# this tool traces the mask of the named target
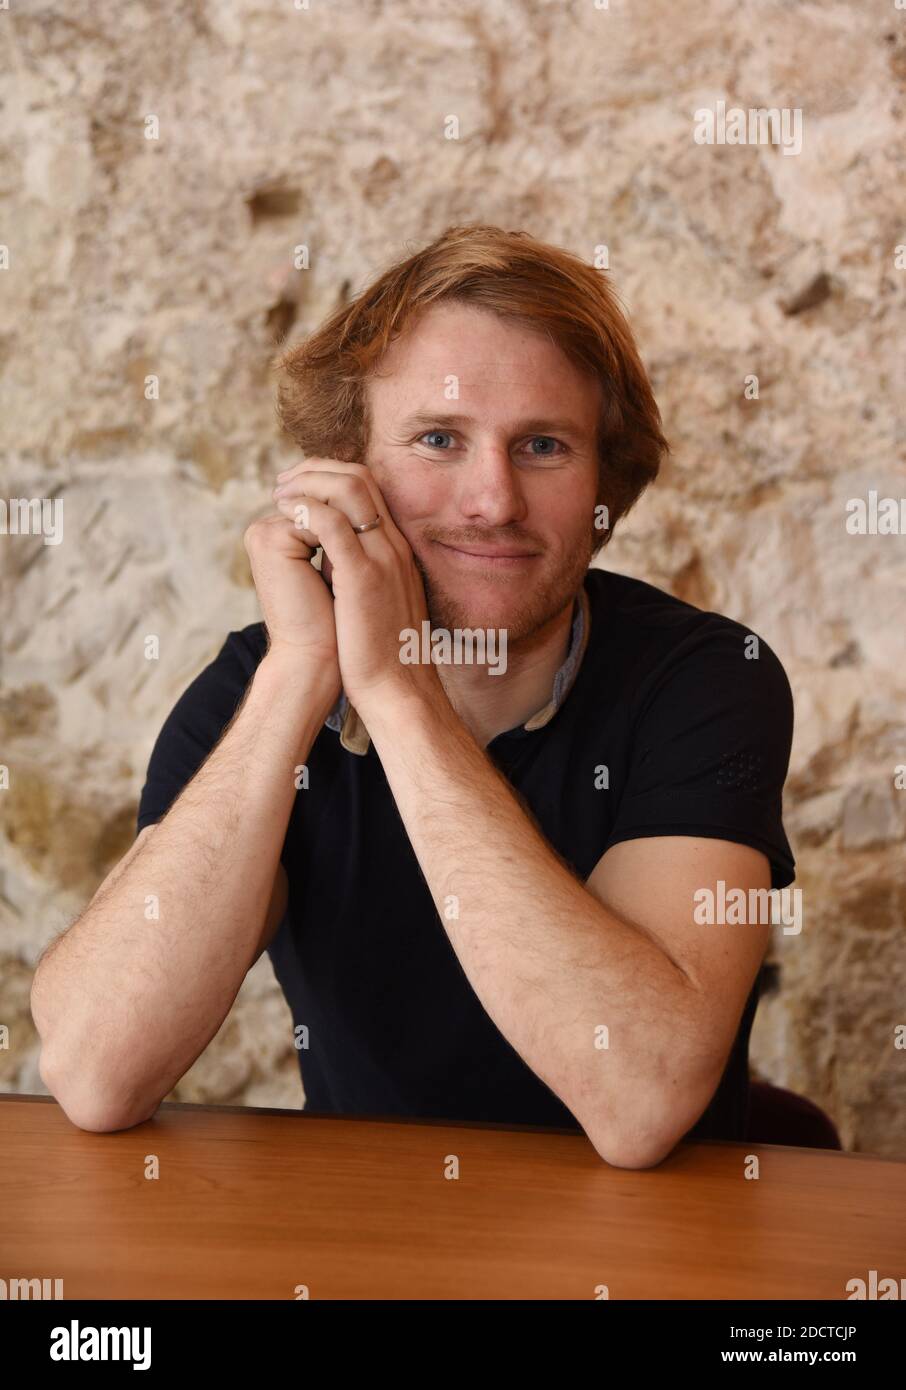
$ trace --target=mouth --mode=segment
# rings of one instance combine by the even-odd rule
[[[457,560],[468,565],[507,569],[523,566],[538,558],[538,554],[510,547],[452,546],[442,542],[433,542]]]

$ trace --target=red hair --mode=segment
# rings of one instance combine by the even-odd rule
[[[273,367],[284,375],[277,389],[277,413],[283,427],[306,454],[360,461],[368,445],[369,418],[364,383],[386,350],[429,307],[445,300],[468,303],[547,335],[579,370],[600,382],[603,389],[598,434],[599,481],[597,503],[607,505],[608,528],[595,531],[595,552],[608,543],[615,525],[658,474],[662,457],[671,449],[661,430],[661,417],[624,312],[605,275],[572,254],[521,231],[506,231],[490,225],[453,225],[427,247],[391,266],[352,300],[334,311],[321,327],[278,357]]]

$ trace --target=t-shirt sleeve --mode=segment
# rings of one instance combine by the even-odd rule
[[[187,687],[169,713],[154,743],[139,803],[136,828],[137,832],[161,819],[216,746],[240,706],[261,654],[255,652],[246,631],[231,632],[217,655]]]
[[[730,622],[716,627],[709,626],[674,652],[642,695],[636,717],[628,772],[607,846],[633,838],[666,835],[705,836],[747,844],[764,853],[771,863],[772,888],[786,887],[795,878],[795,860],[782,823],[782,790],[788,769],[793,733],[793,697],[783,665],[764,641],[758,637],[758,657],[747,657],[754,634]]]

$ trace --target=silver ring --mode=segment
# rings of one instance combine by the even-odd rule
[[[352,527],[353,531],[360,534],[371,530],[382,524],[382,518],[379,514],[374,520],[360,525],[356,525]]]

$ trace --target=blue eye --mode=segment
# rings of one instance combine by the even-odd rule
[[[438,429],[427,432],[419,437],[418,443],[427,442],[429,448],[449,452],[449,447],[435,441],[445,439],[452,440],[453,436],[450,432]],[[549,436],[534,436],[531,441],[532,445],[539,442],[554,446],[562,452],[564,447],[561,442]],[[551,449],[540,452],[532,448],[529,456],[539,459],[555,458],[559,456]]]

